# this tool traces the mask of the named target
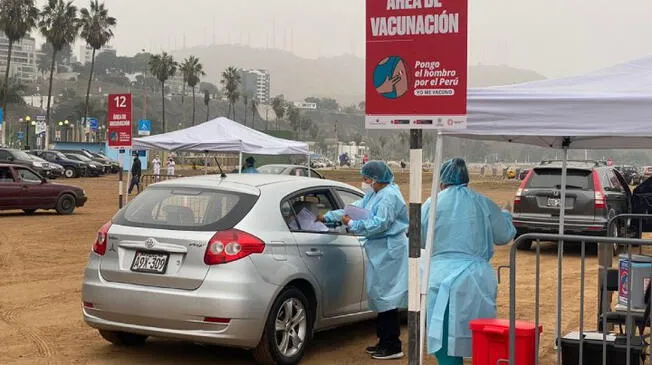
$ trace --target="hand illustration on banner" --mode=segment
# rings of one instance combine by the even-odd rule
[[[373,77],[374,87],[379,94],[386,98],[395,99],[404,95],[408,90],[408,76],[406,64],[399,56],[391,56],[383,59],[375,66]]]

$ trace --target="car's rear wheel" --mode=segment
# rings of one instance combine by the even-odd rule
[[[309,302],[303,292],[294,287],[289,287],[278,296],[271,308],[260,343],[253,351],[253,355],[256,361],[261,364],[272,364],[291,365],[299,363],[304,354],[304,350],[311,336],[313,324]]]
[[[77,174],[74,168],[70,167],[66,167],[64,172],[64,176],[67,178],[73,178],[77,176]]]
[[[99,330],[100,335],[106,340],[114,345],[119,346],[141,346],[146,342],[147,336],[129,333],[123,332],[103,330]]]
[[[35,213],[36,211],[36,209],[23,209],[24,213],[28,215],[31,215]]]
[[[56,210],[58,214],[64,215],[68,215],[72,214],[75,208],[76,204],[76,200],[72,195],[68,194],[63,194],[65,195],[60,196],[57,202],[56,206]]]

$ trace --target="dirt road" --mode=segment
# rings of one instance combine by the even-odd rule
[[[0,364],[154,364],[161,365],[187,363],[198,364],[253,364],[249,353],[244,351],[163,340],[151,339],[145,347],[129,349],[113,347],[99,337],[97,332],[86,326],[81,319],[80,292],[82,273],[96,230],[114,214],[117,206],[115,176],[91,179],[65,180],[85,188],[89,197],[87,206],[77,210],[73,216],[59,216],[45,212],[28,217],[19,212],[0,212]],[[368,322],[319,334],[306,353],[304,364],[364,364],[372,362],[362,349],[375,342],[374,324]],[[556,245],[544,245],[542,249],[541,316],[545,330],[542,340],[542,352],[548,360],[552,354],[553,331],[555,312]],[[577,328],[579,324],[579,256],[577,250],[569,252],[564,262],[564,333]],[[518,255],[518,313],[520,318],[530,320],[534,319],[534,253],[530,252]],[[592,256],[586,263],[586,298],[585,315],[589,328],[593,327],[596,295],[596,260]],[[487,181],[474,184],[475,188],[501,203],[511,200],[516,185],[512,183]],[[506,275],[499,289],[499,317],[508,318],[508,283]],[[343,180],[358,186],[360,182],[356,172],[348,173],[327,173],[328,177]],[[495,267],[508,263],[509,247],[498,247],[493,262]],[[407,174],[397,174],[397,179],[407,197]],[[434,359],[429,359],[427,364],[435,364]],[[423,181],[429,183],[429,176],[425,176]]]

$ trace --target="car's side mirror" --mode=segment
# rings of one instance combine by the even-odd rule
[[[41,184],[44,184],[48,182],[46,178],[42,178],[41,180]]]

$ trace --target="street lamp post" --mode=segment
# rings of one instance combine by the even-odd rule
[[[30,147],[30,141],[29,136],[30,124],[35,126],[36,122],[32,120],[30,116],[26,116],[24,120],[25,124],[25,132],[26,130],[25,137],[25,142],[24,149],[29,151]]]

